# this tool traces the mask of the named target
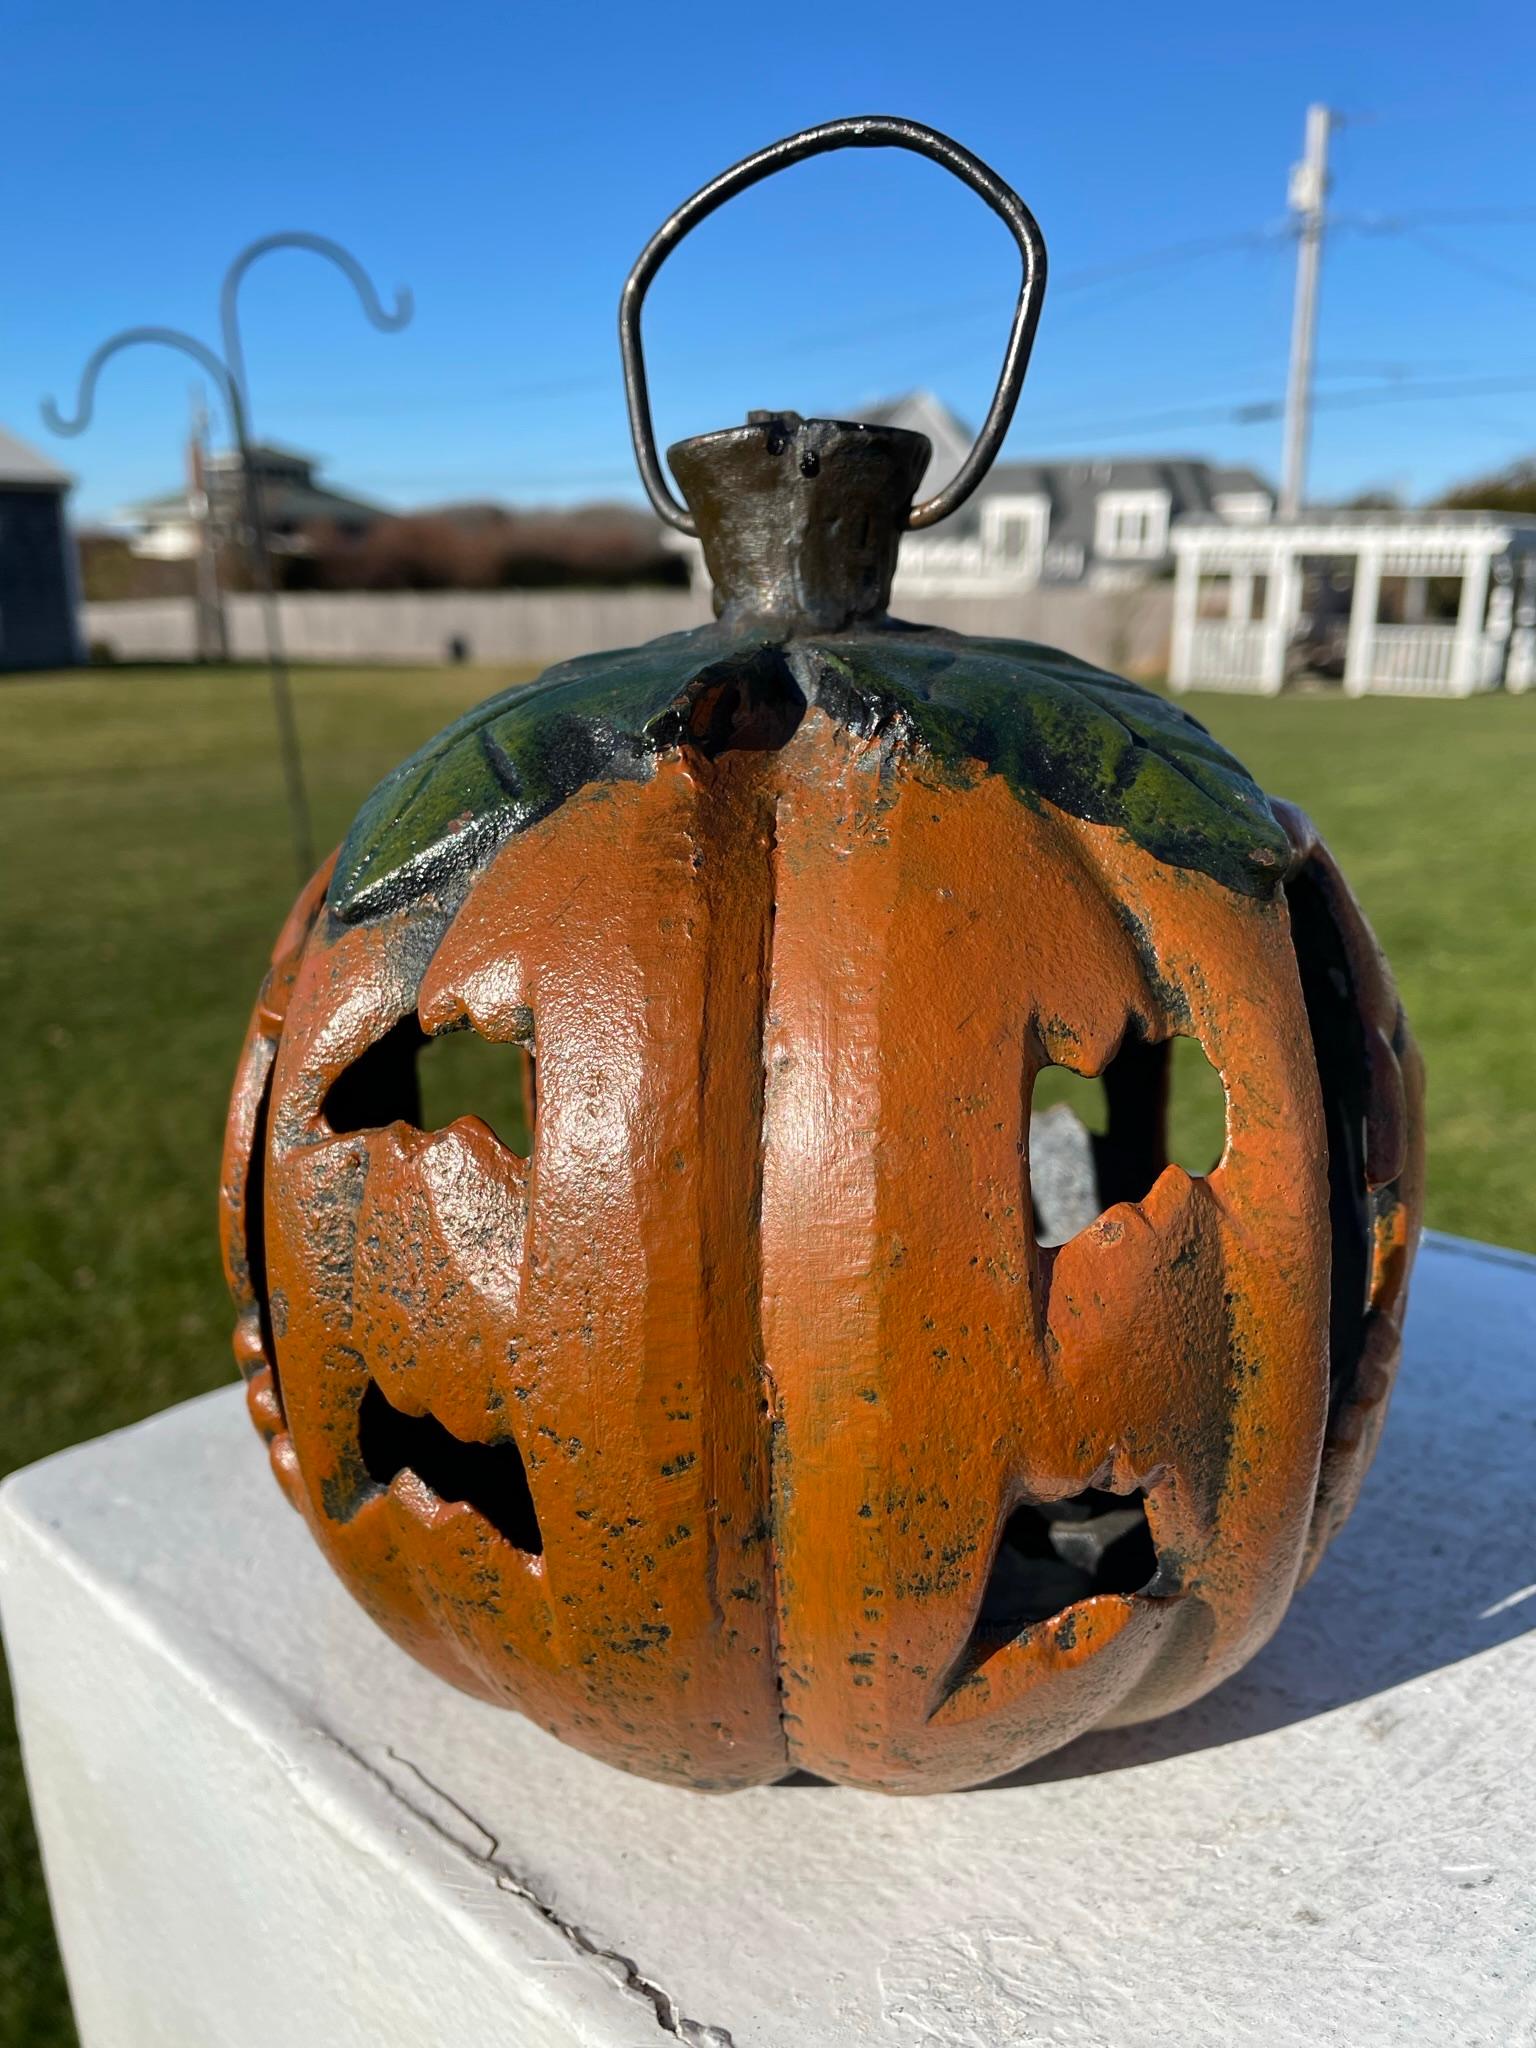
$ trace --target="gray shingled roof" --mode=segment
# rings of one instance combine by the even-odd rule
[[[1051,503],[1050,544],[1077,541],[1092,553],[1098,497],[1105,491],[1165,490],[1169,494],[1172,517],[1212,511],[1211,473],[1198,458],[1180,455],[1165,457],[1103,457],[1061,462],[998,462],[974,497],[945,524],[944,532],[957,538],[979,531],[982,504],[989,495],[1040,493]]]
[[[1209,514],[1217,494],[1262,490],[1273,498],[1273,487],[1258,473],[1246,467],[1213,465],[1191,454],[998,461],[971,500],[943,524],[946,537],[963,538],[978,533],[984,499],[999,494],[1043,494],[1051,505],[1050,545],[1079,542],[1088,557],[1093,553],[1097,498],[1105,491],[1165,490],[1169,495],[1171,518]],[[854,409],[847,417],[937,433],[961,451],[971,443],[972,430],[930,391],[914,391],[892,400]]]
[[[1261,491],[1274,498],[1274,486],[1262,474],[1247,466],[1218,466],[1211,467],[1210,480],[1213,494],[1234,494]]]
[[[259,439],[250,445],[254,465],[258,471],[277,473],[297,468],[308,474],[322,466],[323,457],[277,441]],[[213,450],[206,459],[209,470],[238,471],[240,460],[238,450],[232,447]]]
[[[18,485],[30,488],[66,490],[73,480],[68,474],[51,463],[35,449],[0,426],[0,485]]]
[[[253,463],[267,520],[276,525],[313,523],[326,520],[377,519],[387,516],[377,503],[334,490],[312,478],[317,459],[277,444],[263,442],[252,446]],[[124,506],[122,517],[137,524],[153,524],[188,517],[188,500],[185,490],[162,493]],[[235,450],[215,452],[208,461],[208,486],[216,504],[222,506],[241,488],[240,461]]]

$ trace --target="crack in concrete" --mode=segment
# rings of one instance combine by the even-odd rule
[[[499,1838],[465,1806],[428,1777],[411,1759],[386,1746],[384,1754],[479,1838],[467,1842],[449,1823],[410,1797],[389,1772],[329,1731],[324,1732],[330,1741],[430,1831],[487,1873],[498,1889],[520,1899],[579,1954],[599,1967],[626,1995],[649,2007],[660,2031],[683,2043],[685,2048],[736,2048],[729,2030],[686,2017],[671,1994],[640,1970],[634,1961],[560,1915],[501,1856]]]

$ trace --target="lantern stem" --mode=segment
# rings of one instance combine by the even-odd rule
[[[860,423],[804,419],[792,412],[753,412],[745,426],[689,439],[668,450],[670,464],[684,492],[714,585],[716,610],[728,623],[777,629],[829,631],[886,613],[901,535],[932,450],[924,435]]]

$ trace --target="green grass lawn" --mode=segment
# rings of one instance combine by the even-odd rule
[[[233,1063],[273,936],[294,891],[264,676],[133,669],[0,683],[0,966],[8,998],[0,1172],[0,1347],[5,1391],[0,1470],[120,1425],[229,1378],[228,1314],[218,1270],[213,1205],[221,1129]],[[1443,1228],[1536,1250],[1536,1070],[1529,1056],[1536,964],[1531,816],[1536,795],[1536,699],[1427,703],[1299,698],[1268,702],[1209,696],[1188,701],[1268,788],[1307,807],[1339,856],[1392,959],[1430,1070],[1430,1221]],[[463,670],[307,671],[296,682],[318,827],[324,844],[338,837],[361,796],[408,749],[509,676]],[[72,2041],[13,1750],[0,1758],[0,2043],[45,2048]]]

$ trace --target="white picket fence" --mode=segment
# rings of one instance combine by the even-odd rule
[[[427,666],[449,661],[541,667],[589,651],[626,646],[702,624],[712,615],[707,594],[690,591],[569,591],[293,594],[279,600],[288,658],[298,663],[392,663]],[[973,634],[1046,642],[1119,673],[1156,676],[1167,669],[1172,594],[1166,582],[1125,591],[1043,586],[1000,597],[933,597],[896,606],[903,616]],[[121,662],[187,661],[196,657],[194,602],[187,598],[86,604],[83,611],[87,641]],[[240,594],[225,601],[230,647],[237,660],[260,660],[266,649],[258,599]]]
[[[1450,689],[1454,678],[1457,631],[1455,624],[1377,624],[1372,629],[1368,683],[1372,691],[1392,694],[1444,696]]]
[[[1235,691],[1257,693],[1267,689],[1264,677],[1264,655],[1266,628],[1262,623],[1202,620],[1195,623],[1190,636],[1188,675],[1191,686],[1212,685]]]

